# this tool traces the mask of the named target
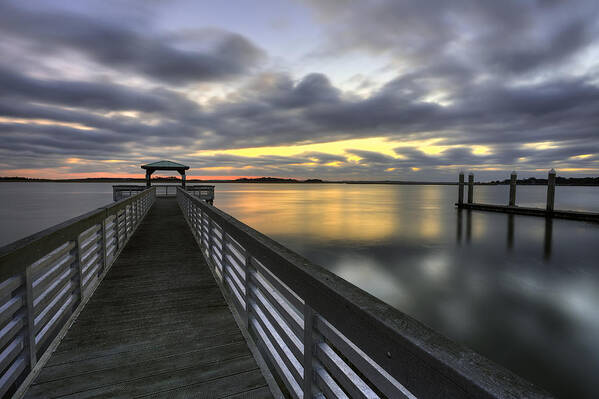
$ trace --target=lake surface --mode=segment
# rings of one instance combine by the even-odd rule
[[[452,339],[458,341],[562,398],[596,398],[599,391],[599,274],[599,224],[562,220],[547,222],[544,218],[456,210],[453,204],[457,197],[457,186],[342,185],[335,184],[216,184],[216,206]],[[112,201],[111,183],[0,183],[0,246]],[[556,187],[556,208],[599,212],[599,187]],[[508,196],[508,186],[476,186],[475,201],[506,204]],[[518,202],[522,206],[544,206],[546,187],[518,186]]]

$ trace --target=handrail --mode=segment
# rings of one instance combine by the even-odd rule
[[[280,386],[292,398],[310,398],[323,394],[328,397],[459,398],[550,398],[549,394],[540,390],[528,382],[467,348],[452,341],[330,272],[306,259],[220,210],[178,188],[177,198],[185,218],[203,251],[218,282],[224,287],[236,311],[244,321],[244,326],[255,341]]]
[[[135,195],[71,219],[0,248],[0,397],[13,394],[21,395],[43,365],[118,256],[155,200],[155,188],[149,188]]]

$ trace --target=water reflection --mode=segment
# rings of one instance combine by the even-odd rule
[[[473,217],[472,212],[483,212],[481,211],[477,211],[456,209],[456,241],[459,246],[462,242],[464,213],[465,214],[466,224],[466,228],[465,237],[466,243],[470,243],[472,238],[472,221]],[[543,250],[543,259],[548,262],[551,258],[553,233],[553,218],[543,218],[544,223]],[[507,219],[506,236],[506,247],[508,252],[510,252],[514,249],[515,235],[515,221],[517,216],[513,214],[506,214],[503,216]],[[484,238],[484,228],[481,228],[482,224],[480,221],[475,224],[478,228],[475,238]],[[524,218],[529,218],[525,216]]]
[[[544,258],[545,260],[549,260],[551,256],[552,241],[553,231],[553,218],[545,218],[545,224],[544,247]]]
[[[513,249],[514,243],[514,220],[515,218],[513,214],[508,214],[507,217],[508,222],[507,229],[507,246],[508,250],[509,250]]]
[[[233,208],[234,214],[244,215],[244,221],[251,226],[260,226],[262,232],[277,236],[307,236],[314,240],[347,240],[363,242],[384,240],[389,237],[398,229],[397,225],[402,221],[398,218],[390,218],[389,214],[395,213],[395,200],[393,192],[369,202],[365,202],[359,190],[340,191],[331,189],[325,186],[320,190],[287,188],[283,190],[245,190],[241,192],[228,191],[225,195],[237,194],[239,201],[228,205]],[[219,204],[224,201],[219,197]]]

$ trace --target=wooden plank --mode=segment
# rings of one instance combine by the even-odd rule
[[[75,376],[107,369],[116,368],[129,364],[146,362],[153,359],[191,352],[199,352],[213,348],[221,348],[245,343],[245,339],[237,329],[224,330],[217,334],[209,336],[201,332],[188,337],[181,337],[176,341],[172,339],[172,334],[159,336],[155,339],[145,342],[139,342],[126,346],[122,345],[100,353],[95,353],[92,357],[61,359],[51,359],[55,362],[46,366],[38,376],[37,383],[52,381],[57,379]]]
[[[69,395],[80,391],[100,389],[143,378],[155,378],[162,374],[173,373],[174,370],[193,369],[209,366],[213,366],[217,363],[230,363],[234,368],[234,363],[242,358],[244,363],[250,355],[246,343],[241,341],[232,345],[224,346],[196,351],[180,352],[158,356],[142,361],[133,361],[108,368],[68,376],[57,374],[57,379],[35,384],[30,390],[29,395],[44,395],[52,397]],[[249,361],[249,369],[256,367]]]

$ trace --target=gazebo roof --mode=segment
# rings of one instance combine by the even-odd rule
[[[183,165],[175,162],[164,160],[159,161],[140,166],[142,168],[148,170],[185,170],[189,169],[189,166]]]

